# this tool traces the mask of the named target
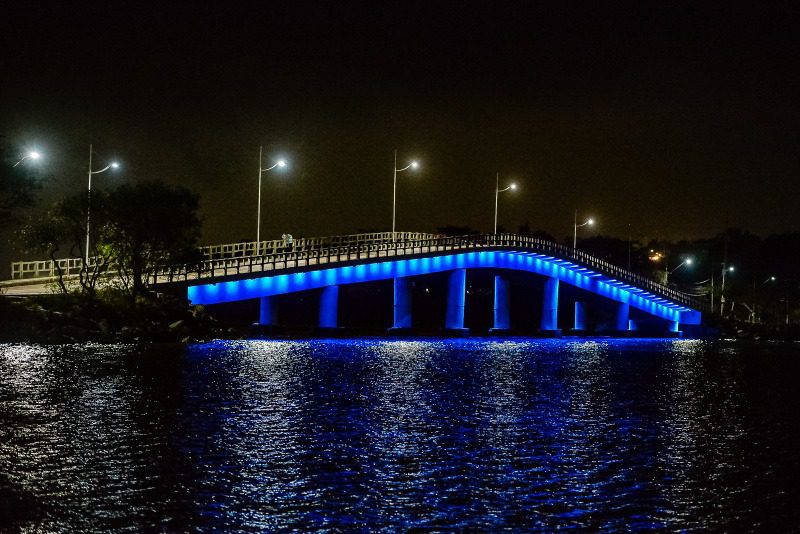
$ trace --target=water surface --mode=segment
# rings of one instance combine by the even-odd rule
[[[228,531],[333,530],[551,530],[555,528],[788,531],[800,525],[798,449],[800,346],[776,343],[750,344],[680,340],[357,340],[218,342],[186,346],[85,345],[81,346],[0,345],[0,523],[10,530],[224,530]]]

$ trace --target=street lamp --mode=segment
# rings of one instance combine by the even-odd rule
[[[394,152],[394,164],[393,187],[393,199],[392,222],[392,240],[395,241],[396,207],[396,193],[397,173],[405,171],[409,169],[417,169],[419,165],[418,161],[413,160],[403,168],[397,168],[397,149]]]
[[[665,259],[665,275],[664,284],[666,285],[668,281],[669,276],[685,265],[690,267],[693,263],[692,258],[686,258],[676,267],[670,271],[667,267],[667,262]]]
[[[725,286],[725,282],[726,278],[725,276],[727,272],[731,272],[731,273],[735,271],[735,267],[732,265],[726,267],[726,265],[723,261],[722,266],[721,280],[720,299],[720,316],[724,316],[725,292],[724,294]]]
[[[92,176],[95,174],[99,174],[110,169],[116,169],[120,166],[115,160],[109,163],[102,169],[95,171],[92,170],[93,145],[90,143],[89,155],[87,201],[87,214],[86,237],[86,242],[85,257],[87,268],[89,263],[90,229],[91,203],[91,198]]]
[[[500,193],[510,190],[516,190],[517,187],[515,183],[512,183],[503,189],[499,189],[499,171],[496,175],[495,213],[494,220],[494,234],[497,234],[498,212],[498,198]]]
[[[270,171],[276,168],[283,168],[287,166],[287,162],[283,159],[279,159],[271,166],[264,168],[262,167],[263,157],[263,146],[260,146],[259,153],[258,191],[257,223],[256,255],[260,255],[260,246],[261,242],[260,237],[261,207],[261,198],[262,174],[265,172]]]
[[[35,160],[37,160],[41,158],[41,154],[39,152],[35,151],[30,151],[12,166],[16,167],[28,159]]]
[[[577,229],[584,226],[590,226],[594,225],[594,219],[590,218],[586,219],[582,224],[578,224],[577,219],[577,208],[574,214],[574,227],[573,244],[573,248],[576,249],[577,239]]]

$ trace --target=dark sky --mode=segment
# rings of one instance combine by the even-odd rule
[[[44,168],[54,176],[46,195],[61,195],[85,187],[86,153],[91,142],[101,157],[117,157],[125,164],[122,173],[100,175],[98,185],[153,177],[188,186],[201,194],[208,243],[255,237],[258,146],[291,159],[290,172],[265,174],[263,236],[320,235],[390,228],[393,151],[422,161],[421,173],[401,173],[398,188],[398,229],[429,231],[448,224],[492,230],[495,171],[520,183],[520,191],[501,196],[500,223],[514,229],[525,221],[560,238],[571,233],[573,208],[597,217],[601,233],[625,236],[630,222],[636,235],[673,238],[706,236],[721,231],[727,211],[731,224],[759,234],[800,230],[798,141],[799,45],[797,4],[772,4],[643,2],[631,3],[440,2],[302,3],[170,2],[84,3],[17,2],[0,13],[0,48],[2,56],[2,134],[20,150],[33,145],[48,155]]]

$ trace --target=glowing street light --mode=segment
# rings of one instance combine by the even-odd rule
[[[515,183],[512,183],[503,189],[499,189],[499,171],[496,175],[495,205],[494,228],[494,234],[497,234],[498,216],[498,198],[500,193],[511,190],[512,191],[516,190],[517,186]]]
[[[39,152],[35,151],[30,151],[12,166],[16,167],[21,164],[26,160],[30,159],[33,160],[37,160],[41,158],[41,154]]]
[[[574,214],[574,227],[573,244],[573,248],[576,249],[577,239],[577,229],[584,226],[593,226],[595,222],[593,218],[589,218],[580,224],[578,224],[577,219],[577,208]]]
[[[394,152],[394,163],[393,186],[393,197],[392,220],[392,240],[395,241],[396,215],[396,193],[397,173],[412,169],[416,170],[419,166],[419,162],[412,160],[409,164],[402,168],[398,168],[397,163],[397,149]]]
[[[257,221],[256,255],[260,255],[261,245],[260,234],[261,212],[261,204],[262,174],[277,168],[284,168],[288,165],[285,159],[278,159],[274,164],[266,168],[262,167],[263,159],[263,145],[259,150],[259,161],[258,184],[258,196]]]
[[[666,285],[668,281],[669,276],[678,270],[685,265],[686,266],[690,266],[694,263],[692,258],[686,258],[676,267],[670,271],[667,267],[667,263],[665,260],[665,275],[664,284]]]
[[[90,144],[89,155],[87,201],[87,214],[86,237],[85,259],[88,267],[90,257],[89,254],[90,241],[91,201],[92,176],[95,174],[99,174],[110,169],[118,169],[120,165],[115,161],[110,162],[102,169],[94,171],[92,169],[93,145]]]

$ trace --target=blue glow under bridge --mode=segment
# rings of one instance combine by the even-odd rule
[[[605,298],[615,304],[615,331],[624,332],[637,328],[630,318],[631,307],[664,321],[670,331],[678,332],[681,325],[701,324],[702,303],[680,292],[566,246],[530,237],[506,234],[456,237],[427,236],[417,233],[418,239],[384,239],[372,241],[332,243],[298,250],[206,260],[198,264],[176,266],[160,269],[152,275],[151,285],[185,286],[187,298],[196,304],[217,304],[260,298],[260,323],[270,326],[276,322],[275,296],[321,288],[319,326],[325,328],[338,327],[338,290],[341,285],[387,280],[394,280],[394,330],[411,329],[411,278],[434,273],[449,273],[445,327],[449,331],[464,331],[464,315],[467,269],[489,269],[497,271],[494,280],[494,328],[502,332],[510,327],[508,271],[522,271],[545,277],[539,330],[545,333],[558,331],[559,286],[563,283]],[[581,330],[585,321],[585,303],[576,300],[574,329]]]

